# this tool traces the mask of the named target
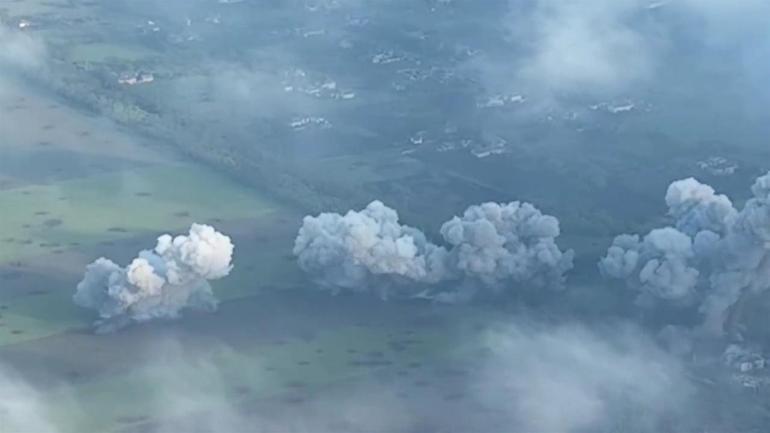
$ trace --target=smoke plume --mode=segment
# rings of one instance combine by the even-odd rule
[[[572,267],[573,252],[561,252],[554,240],[559,234],[558,219],[542,213],[530,204],[517,202],[506,204],[488,203],[468,208],[462,217],[456,217],[442,225],[441,233],[446,246],[432,244],[420,230],[399,224],[397,212],[375,200],[362,211],[350,211],[344,215],[329,213],[306,217],[295,242],[294,252],[301,267],[322,285],[336,292],[340,290],[359,291],[377,290],[384,298],[394,294],[417,296],[418,290],[441,283],[452,283],[453,292],[441,294],[437,299],[449,300],[462,292],[462,300],[477,293],[479,287],[489,288],[497,294],[510,284],[538,287],[559,287],[563,283],[564,273]]]
[[[524,283],[538,287],[558,287],[563,284],[565,272],[572,268],[573,251],[562,252],[554,241],[560,233],[558,220],[552,216],[543,214],[530,203],[513,202],[507,204],[489,203],[469,207],[461,217],[456,217],[442,225],[441,232],[444,239],[451,247],[451,266],[467,277],[481,281],[486,286],[497,287],[505,282]]]
[[[430,243],[419,230],[399,223],[397,212],[378,201],[374,201],[361,211],[349,211],[345,216],[333,213],[323,213],[315,217],[306,216],[294,245],[294,252],[302,269],[310,274],[323,286],[335,292],[341,289],[356,291],[365,291],[373,280],[387,281],[391,286],[412,283],[435,283],[447,278],[446,250]]]
[[[155,319],[176,319],[184,308],[215,310],[218,303],[207,280],[223,278],[230,273],[233,248],[230,238],[205,225],[193,224],[187,236],[176,236],[164,235],[159,237],[155,249],[142,251],[127,267],[123,268],[106,258],[100,258],[88,265],[83,280],[78,284],[74,299],[76,305],[96,310],[101,318],[96,323],[97,332],[109,332],[133,322],[143,322]]]
[[[736,210],[726,196],[716,194],[712,188],[691,178],[672,183],[666,195],[666,201],[675,226],[652,230],[640,243],[637,235],[621,235],[615,239],[607,254],[599,263],[600,271],[607,277],[625,280],[629,286],[641,292],[642,296],[664,301],[686,301],[702,315],[702,330],[711,335],[721,335],[725,332],[733,332],[724,328],[730,314],[741,314],[734,306],[742,296],[767,291],[770,286],[770,173],[757,179],[751,189],[753,196],[741,210]]]

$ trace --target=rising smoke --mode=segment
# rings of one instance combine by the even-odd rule
[[[414,228],[400,224],[397,212],[378,201],[374,201],[361,211],[350,211],[344,215],[333,213],[323,213],[315,217],[306,216],[294,245],[294,252],[302,269],[313,276],[322,286],[336,292],[341,289],[353,291],[368,291],[372,283],[379,288],[385,284],[388,289],[381,293],[386,296],[392,292],[392,288],[415,283],[433,284],[446,279],[448,274],[446,250],[428,242],[423,233]]]
[[[212,226],[193,224],[187,236],[159,236],[155,250],[144,250],[125,269],[106,258],[101,258],[87,266],[84,278],[78,285],[74,298],[75,304],[97,311],[100,318],[96,323],[97,332],[111,332],[132,322],[143,322],[155,319],[176,319],[182,310],[188,308],[208,311],[216,309],[217,303],[208,280],[218,279],[227,276],[232,268],[231,264],[233,248],[230,238],[218,232]]]
[[[736,210],[726,196],[716,194],[712,188],[691,178],[672,183],[666,195],[666,201],[675,226],[652,230],[641,242],[637,235],[623,235],[616,237],[607,254],[599,263],[600,270],[606,277],[625,280],[627,285],[640,293],[640,300],[682,303],[695,308],[702,317],[699,329],[709,335],[719,336],[726,332],[737,338],[734,329],[725,329],[730,316],[741,312],[734,307],[742,296],[765,292],[770,288],[770,173],[757,179],[751,189],[753,196],[741,210]]]
[[[513,202],[506,204],[488,203],[468,208],[462,217],[456,217],[442,225],[441,232],[446,247],[431,243],[420,230],[399,224],[397,212],[376,200],[361,211],[350,211],[344,215],[329,213],[306,217],[295,242],[294,253],[298,258],[300,267],[323,286],[334,290],[364,291],[377,290],[383,298],[395,295],[418,295],[449,301],[466,300],[480,291],[481,287],[498,294],[510,285],[559,288],[563,283],[565,272],[572,268],[573,251],[562,252],[555,243],[559,230],[558,220],[541,212],[528,203]],[[447,282],[454,290],[436,295],[427,295],[424,288]]]
[[[572,268],[572,260],[574,255],[572,251],[562,252],[554,241],[560,235],[559,222],[555,217],[543,214],[530,203],[512,202],[507,204],[489,203],[469,207],[461,217],[455,217],[442,225],[441,232],[444,239],[451,247],[450,266],[472,280],[477,280],[490,287],[498,287],[508,281],[540,287],[560,287],[564,281],[564,273]]]

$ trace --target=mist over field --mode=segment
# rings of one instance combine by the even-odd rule
[[[770,92],[766,83],[770,63],[769,2],[765,0],[270,0],[0,0],[0,432],[472,432],[756,432],[768,430],[770,271]]]

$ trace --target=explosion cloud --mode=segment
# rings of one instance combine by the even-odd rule
[[[676,228],[690,236],[694,236],[699,232],[707,230],[720,234],[724,234],[730,221],[735,217],[736,211],[728,197],[715,194],[714,189],[707,185],[703,184],[692,178],[673,182],[669,187],[665,198],[670,214],[676,221]]]
[[[645,294],[661,299],[670,300],[682,300],[691,296],[698,280],[699,272],[689,264],[695,255],[690,237],[674,228],[667,227],[651,231],[641,242],[638,236],[622,235],[616,238],[608,251],[608,255],[599,262],[600,269],[603,274],[610,277],[627,279],[630,285],[634,285]]]
[[[400,282],[435,283],[447,277],[446,250],[430,243],[419,230],[399,223],[397,212],[378,201],[373,201],[361,212],[349,211],[345,216],[333,213],[322,213],[316,217],[306,216],[294,245],[294,252],[302,269],[310,274],[323,286],[335,292],[340,290],[363,291],[372,280],[386,281],[396,283]]]
[[[419,287],[446,282],[462,282],[463,290],[455,288],[455,293],[462,291],[467,297],[477,293],[479,285],[499,293],[507,283],[547,287],[560,286],[563,282],[563,274],[572,267],[572,251],[561,252],[554,240],[559,234],[558,219],[542,213],[530,204],[517,202],[506,204],[488,203],[468,208],[462,217],[456,217],[442,225],[441,233],[447,247],[431,243],[420,230],[399,224],[397,212],[376,200],[361,212],[351,211],[344,215],[329,213],[306,217],[295,242],[294,252],[302,269],[311,275],[323,286],[333,290],[365,291],[374,286],[384,298],[394,294],[415,296]],[[438,299],[448,300],[453,297],[444,293]]]
[[[133,322],[141,322],[157,319],[176,319],[184,308],[215,310],[218,303],[207,280],[223,278],[230,273],[233,248],[230,238],[218,232],[213,227],[193,223],[188,235],[173,238],[169,235],[160,236],[155,249],[142,251],[127,267],[123,268],[106,258],[100,258],[87,266],[83,280],[78,284],[74,298],[76,305],[96,310],[101,318],[96,323],[97,332],[109,332]]]
[[[691,178],[672,183],[665,197],[675,226],[652,230],[640,243],[638,235],[619,235],[599,264],[602,274],[610,278],[624,279],[628,285],[641,292],[641,296],[664,301],[687,301],[704,317],[700,329],[712,336],[734,331],[724,328],[730,314],[741,314],[733,308],[742,296],[767,291],[770,286],[770,173],[757,179],[752,188],[753,196],[739,212],[725,195],[716,195],[712,188]]]
[[[445,241],[451,245],[451,266],[469,278],[476,279],[491,287],[496,287],[509,280],[519,283],[525,283],[540,287],[559,287],[563,282],[565,272],[572,268],[573,251],[562,252],[556,244],[555,239],[560,233],[558,220],[552,216],[543,214],[530,203],[511,202],[507,204],[489,203],[469,207],[461,217],[456,217],[444,224],[440,230]]]

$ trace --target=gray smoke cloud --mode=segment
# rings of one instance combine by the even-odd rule
[[[437,283],[447,277],[447,251],[427,241],[423,233],[414,228],[400,224],[397,212],[378,201],[374,201],[361,211],[350,211],[344,215],[333,213],[323,213],[315,217],[306,216],[295,242],[294,252],[302,269],[311,275],[324,287],[336,292],[342,289],[354,291],[366,291],[374,279],[403,285],[410,283]],[[381,294],[386,297],[390,291],[385,290]]]
[[[716,194],[713,188],[707,185],[703,184],[692,178],[673,182],[668,188],[665,199],[671,217],[675,219],[677,229],[690,236],[694,236],[699,232],[706,230],[722,235],[726,233],[728,226],[735,217],[737,213],[728,196]]]
[[[563,284],[565,272],[572,268],[573,251],[562,252],[554,241],[560,235],[559,222],[555,217],[543,214],[530,203],[512,202],[507,204],[489,203],[469,207],[461,217],[456,217],[442,225],[441,232],[444,239],[451,247],[450,259],[451,266],[467,277],[479,281],[490,287],[497,287],[505,282],[524,283],[538,287],[558,287]]]
[[[374,287],[384,298],[394,294],[418,295],[420,289],[443,282],[461,282],[461,288],[435,295],[422,292],[419,296],[446,301],[468,300],[483,287],[499,293],[509,284],[539,287],[561,287],[565,272],[572,268],[573,251],[562,252],[554,242],[559,233],[558,219],[542,213],[530,204],[517,202],[506,204],[488,203],[468,208],[462,217],[456,217],[442,225],[441,233],[447,247],[431,243],[420,230],[399,224],[397,212],[376,200],[362,211],[350,211],[344,215],[329,213],[306,217],[295,242],[294,251],[300,266],[323,286],[333,290],[368,291]]]
[[[230,238],[218,232],[213,227],[193,223],[188,235],[173,237],[169,235],[159,236],[155,249],[142,251],[127,267],[123,268],[106,258],[100,258],[88,265],[83,279],[78,285],[73,299],[77,305],[97,311],[101,319],[95,323],[98,332],[109,332],[133,322],[143,322],[155,319],[176,319],[184,308],[216,310],[217,302],[207,281],[226,277],[232,268],[231,264],[233,248]]]
[[[753,196],[740,210],[736,210],[726,196],[716,194],[712,188],[691,178],[672,183],[666,195],[666,201],[676,226],[652,230],[641,242],[637,235],[623,235],[616,237],[606,256],[599,261],[599,268],[604,276],[623,280],[647,297],[667,301],[689,301],[703,317],[702,330],[711,335],[721,335],[726,332],[725,325],[730,314],[741,314],[732,308],[743,295],[765,292],[770,288],[770,173],[757,179],[751,189]]]
[[[691,237],[671,227],[653,230],[641,240],[636,235],[623,235],[616,237],[606,256],[599,263],[600,270],[603,275],[614,278],[625,279],[630,286],[655,299],[681,301],[692,297],[699,277],[699,271],[693,267],[691,262],[695,257]]]

